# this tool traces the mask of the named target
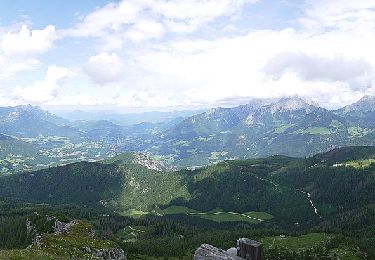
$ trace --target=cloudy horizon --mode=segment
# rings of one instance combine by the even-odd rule
[[[0,2],[0,44],[0,106],[30,104],[51,108],[73,108],[88,109],[92,107],[131,111],[173,110],[180,109],[240,105],[253,98],[276,98],[296,95],[314,101],[329,109],[338,108],[352,103],[367,95],[375,95],[375,52],[371,51],[375,43],[375,2],[368,0],[348,1],[330,0],[308,0],[304,1],[288,0],[275,1],[267,0],[178,0],[174,1],[160,0],[86,1],[54,3],[42,0],[32,1],[17,0]]]

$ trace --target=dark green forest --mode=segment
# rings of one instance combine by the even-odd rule
[[[26,230],[26,221],[34,222],[38,233],[47,234],[52,232],[51,216],[61,221],[69,221],[75,219],[89,223],[95,231],[95,239],[112,241],[126,252],[128,259],[190,259],[198,246],[205,242],[224,249],[234,246],[238,237],[248,237],[262,242],[265,259],[353,259],[375,259],[375,194],[374,190],[375,178],[375,149],[367,147],[349,147],[335,150],[309,158],[293,158],[282,156],[245,160],[228,161],[194,170],[183,170],[175,172],[157,172],[125,160],[123,161],[96,163],[83,162],[32,172],[0,176],[0,248],[6,252],[17,249],[24,250],[33,240],[36,235]]]

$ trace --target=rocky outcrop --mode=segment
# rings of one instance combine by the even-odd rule
[[[175,170],[174,167],[169,165],[169,166],[163,164],[165,163],[158,161],[157,161],[150,156],[146,154],[142,153],[135,153],[133,163],[142,165],[143,166],[151,170],[162,171],[173,171]]]
[[[237,240],[237,248],[231,248],[226,251],[207,244],[202,244],[196,251],[194,255],[194,260],[244,260],[242,259],[251,260],[262,260],[261,249],[261,244],[257,241],[246,238],[241,238]]]
[[[126,260],[125,252],[114,243],[96,238],[91,225],[78,220],[72,220],[66,223],[58,220],[55,216],[45,216],[45,220],[50,224],[53,232],[39,234],[35,225],[31,220],[26,220],[26,229],[28,233],[33,236],[32,244],[28,246],[26,250],[36,250],[52,252],[58,256],[58,259],[66,259],[65,256],[70,255],[72,259],[87,259],[110,260]],[[84,244],[77,251],[77,242]],[[76,229],[72,227],[77,225]],[[54,237],[51,239],[51,234]]]
[[[234,255],[230,252],[220,249],[219,249],[208,244],[202,244],[196,251],[194,255],[194,260],[242,260],[244,259],[239,257],[235,255]]]
[[[36,229],[34,225],[31,220],[27,219],[25,224],[26,224],[27,235],[28,234],[34,234],[36,231]]]
[[[26,248],[35,248],[39,249],[43,247],[42,238],[40,234],[39,234],[36,227],[32,221],[28,219],[26,221],[26,228],[27,234],[33,238],[30,245]]]
[[[56,220],[53,228],[55,236],[56,235],[67,234],[72,226],[78,224],[78,222],[77,220],[73,220],[67,223]]]
[[[260,260],[262,259],[261,252],[261,244],[257,241],[246,238],[240,238],[237,242],[237,256],[241,257],[242,259],[253,260]]]

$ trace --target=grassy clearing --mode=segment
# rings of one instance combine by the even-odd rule
[[[191,214],[189,215],[196,216],[197,216],[201,218],[206,219],[220,223],[223,222],[246,222],[252,224],[257,224],[261,222],[263,222],[262,221],[252,218],[247,217],[244,215],[238,213],[228,212],[217,212],[215,213],[205,213],[197,215],[198,214]]]
[[[298,236],[285,236],[283,235],[271,237],[266,237],[260,240],[266,250],[268,249],[277,247],[282,248],[296,252],[299,252],[313,249],[314,248],[321,248],[325,246],[333,237],[330,235],[323,233],[309,233],[309,234]],[[349,248],[343,248],[339,247],[341,248],[336,248],[329,251],[330,259],[353,260],[362,259],[358,254],[355,249]]]
[[[139,210],[132,209],[125,211],[121,212],[121,215],[135,218],[139,218],[149,214],[149,212]]]
[[[245,215],[255,218],[265,220],[269,220],[273,218],[274,217],[270,214],[265,212],[248,212],[244,213]]]
[[[319,135],[331,134],[331,132],[329,128],[325,127],[309,127],[303,130],[302,129],[297,131],[298,133],[303,134],[307,134],[316,135],[321,134]]]
[[[270,248],[275,247],[282,247],[290,249],[294,251],[305,250],[310,249],[316,247],[321,247],[325,245],[331,238],[330,236],[324,233],[312,233],[300,236],[293,237],[295,236],[285,236],[283,235],[271,237],[266,237],[261,239],[261,243],[266,247]]]
[[[279,134],[283,133],[289,128],[294,125],[292,124],[286,124],[284,125],[280,125],[279,127],[275,128],[274,132]]]
[[[179,214],[185,214],[196,213],[199,211],[182,206],[171,206],[169,207],[164,209],[160,209],[156,210],[156,212],[162,215]]]
[[[273,219],[273,216],[265,212],[250,212],[242,214],[235,212],[226,212],[220,209],[215,209],[208,212],[201,212],[182,206],[171,206],[164,209],[157,209],[152,213],[159,216],[175,214],[183,214],[195,217],[199,217],[205,219],[206,219],[220,223],[223,222],[245,222],[253,224],[257,224],[265,220]]]

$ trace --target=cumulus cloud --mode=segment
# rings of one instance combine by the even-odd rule
[[[4,55],[15,56],[25,56],[39,54],[45,52],[52,47],[53,42],[56,40],[57,36],[56,37],[55,27],[51,25],[42,30],[30,30],[26,25],[22,25],[20,31],[15,33],[11,33],[9,32],[2,37],[1,45],[1,49]]]
[[[123,63],[119,56],[115,53],[108,53],[104,52],[97,55],[90,57],[88,62],[85,68],[85,71],[90,77],[93,81],[99,84],[103,84],[120,80],[123,77],[124,67]]]
[[[299,3],[302,14],[288,22],[288,28],[255,30],[249,27],[250,22],[226,23],[257,0],[125,0],[108,4],[83,17],[81,21],[72,28],[57,32],[62,37],[88,37],[87,42],[99,47],[82,67],[84,72],[96,83],[89,86],[99,91],[97,84],[107,84],[108,94],[86,93],[59,95],[61,82],[58,78],[52,86],[41,91],[44,81],[38,82],[33,85],[19,88],[16,96],[21,100],[27,99],[21,93],[33,90],[49,94],[37,101],[52,104],[68,104],[115,105],[133,107],[201,106],[230,105],[246,102],[252,98],[269,98],[296,95],[312,99],[328,107],[337,107],[353,102],[365,94],[375,94],[374,74],[375,62],[375,3],[371,0],[309,0]],[[1,46],[0,65],[16,71],[38,64],[37,54],[53,45],[55,30],[44,28],[37,38],[45,41],[38,50],[31,41],[29,50],[17,51],[23,45],[6,44],[8,53],[18,53],[28,57],[28,64],[24,59],[11,63],[4,56],[5,50]],[[24,40],[38,35],[26,28],[8,38],[29,44]],[[212,33],[222,24],[234,27],[231,33]],[[115,82],[118,89],[114,95],[113,86]]]
[[[229,37],[211,40],[175,40],[146,52],[136,53],[131,58],[136,67],[142,69],[144,77],[138,79],[133,86],[151,85],[162,93],[168,93],[172,95],[189,97],[194,105],[199,104],[213,104],[224,101],[229,97],[234,97],[238,100],[245,100],[252,97],[259,97],[263,98],[298,95],[318,101],[329,107],[338,106],[342,100],[347,104],[354,101],[361,95],[373,91],[374,73],[375,60],[371,50],[375,40],[375,33],[358,34],[353,38],[351,34],[345,34],[331,31],[317,34],[290,29],[280,30],[253,31],[244,36]],[[337,96],[345,97],[340,100]]]
[[[69,76],[70,72],[68,68],[55,66],[50,66],[47,70],[44,80],[35,82],[32,86],[17,86],[11,94],[11,97],[16,103],[21,104],[29,103],[36,104],[42,104],[46,102],[50,101],[56,98],[59,94],[62,82],[65,78]]]
[[[53,43],[57,38],[56,34],[55,27],[50,25],[41,30],[30,30],[26,25],[22,25],[19,31],[11,32],[4,30],[2,36],[0,33],[0,80],[11,76],[20,71],[28,70],[36,67],[40,63],[37,57],[38,55],[47,52],[52,47]]]

